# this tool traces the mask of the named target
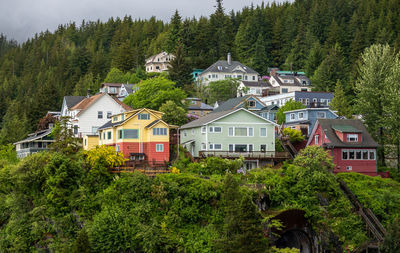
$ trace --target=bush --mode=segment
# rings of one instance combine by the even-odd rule
[[[302,132],[298,130],[289,128],[285,128],[283,129],[283,133],[285,136],[289,136],[289,138],[290,142],[294,143],[299,142],[301,142],[305,140],[305,136],[301,134],[303,133]]]
[[[243,165],[243,163],[244,159],[242,158],[233,160],[229,159],[225,159],[217,157],[207,157],[207,158],[198,163],[192,163],[188,165],[187,170],[187,171],[198,174],[205,175],[212,175],[214,174],[223,175],[228,172],[235,173],[237,173],[239,169],[240,170]]]

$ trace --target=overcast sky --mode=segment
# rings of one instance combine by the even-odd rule
[[[98,19],[105,21],[112,17],[122,17],[126,15],[130,15],[134,18],[140,18],[145,19],[154,16],[165,21],[169,21],[176,8],[183,17],[204,16],[210,15],[214,10],[215,0],[0,0],[0,32],[6,35],[9,39],[13,38],[20,42],[22,42],[38,33],[47,29],[52,32],[56,29],[59,24],[65,24],[74,21],[79,25],[83,19],[93,21]],[[223,0],[226,13],[233,9],[238,10],[245,6],[262,4],[262,0]],[[264,0],[264,2],[272,2],[272,0]],[[278,3],[283,0],[277,0]]]

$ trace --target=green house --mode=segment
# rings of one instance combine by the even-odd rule
[[[275,148],[275,128],[277,124],[254,113],[244,108],[238,109],[211,113],[203,117],[184,125],[180,129],[180,144],[186,148],[195,158],[201,158],[209,156],[217,156],[225,158],[238,158],[241,156],[245,158],[246,169],[250,169],[260,167],[273,163],[276,157]]]

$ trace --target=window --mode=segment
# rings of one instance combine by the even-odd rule
[[[156,152],[163,152],[164,150],[164,144],[156,144]]]
[[[123,133],[123,137],[127,139],[137,139],[138,137],[139,130],[137,129],[125,129]]]
[[[234,145],[233,144],[229,144],[229,152],[233,152],[234,150]]]
[[[253,151],[253,144],[249,144],[248,147],[249,145],[249,150],[248,148],[249,152],[251,152]]]
[[[201,146],[201,150],[206,150],[206,143],[202,143]]]
[[[105,140],[105,132],[103,132],[103,140]]]
[[[118,133],[118,137],[119,139],[123,139],[123,130],[119,130]]]
[[[262,152],[266,152],[267,148],[267,145],[265,144],[261,144],[260,147],[260,151]]]
[[[288,93],[288,88],[282,88],[282,93]]]
[[[255,80],[255,76],[253,76],[252,78],[253,82]]]
[[[201,129],[201,133],[206,133],[207,129],[206,126],[203,126]]]
[[[92,133],[94,134],[98,131],[98,127],[96,126],[92,126]]]
[[[209,133],[221,133],[222,132],[222,128],[220,127],[209,127]]]
[[[185,138],[187,135],[187,133],[184,129],[183,134]]]
[[[348,151],[346,150],[342,150],[342,160],[347,160],[348,158]]]
[[[304,117],[304,113],[303,112],[299,112],[298,114],[298,118],[301,119],[305,118]]]
[[[246,75],[244,75],[244,80],[248,80],[248,76]]]
[[[363,150],[362,153],[362,159],[364,160],[368,160],[368,151],[367,150]]]
[[[149,120],[150,118],[150,114],[146,113],[141,113],[138,115],[138,119],[141,120]]]
[[[254,136],[254,129],[252,128],[248,128],[248,136],[252,136],[250,137]]]
[[[116,145],[116,151],[119,152],[120,152],[120,145]]]
[[[256,102],[254,101],[248,101],[248,106],[251,107],[256,107]]]
[[[234,136],[247,136],[247,128],[241,127],[235,127]]]
[[[113,119],[114,122],[118,121],[118,116],[114,116]]]
[[[228,136],[233,136],[234,128],[233,127],[229,127],[228,131],[229,129],[228,133]]]
[[[42,148],[42,142],[38,142],[38,148]],[[85,140],[85,147],[86,145],[86,138]]]
[[[346,166],[346,170],[349,171],[353,170],[352,169],[352,166]]]
[[[267,129],[265,128],[260,128],[260,136],[262,137],[266,137],[267,135]]]
[[[109,87],[109,93],[117,93],[117,88],[115,87]]]
[[[326,118],[326,113],[324,112],[317,112],[317,118]]]
[[[362,156],[362,154],[361,150],[356,150],[356,158],[357,160],[361,160]]]
[[[98,119],[102,119],[103,117],[103,112],[102,111],[98,111]]]
[[[210,144],[209,146],[210,150],[221,150],[222,148],[222,144]]]
[[[112,113],[113,112],[109,111],[107,113],[107,119],[111,119],[112,115]]]
[[[121,117],[121,121],[125,120],[124,119],[124,114],[122,114]]]
[[[358,142],[358,134],[348,134],[347,137],[347,141],[350,142]]]
[[[108,131],[107,134],[107,139],[109,139],[110,141],[111,137],[111,131]]]
[[[306,101],[306,105],[309,105],[310,104],[309,99],[310,98],[306,98],[305,101]]]
[[[165,128],[153,128],[153,135],[167,135],[167,129]]]
[[[78,125],[74,125],[73,130],[73,131],[75,135],[78,134]]]
[[[369,151],[369,159],[371,160],[375,160],[375,151]]]
[[[355,154],[354,150],[350,150],[349,153],[349,158],[350,160],[354,160],[355,158]]]
[[[316,145],[319,143],[319,135],[315,135],[315,137],[314,141]]]
[[[295,119],[295,115],[296,114],[292,113],[290,115],[290,120],[294,120]]]

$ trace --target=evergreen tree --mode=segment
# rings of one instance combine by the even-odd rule
[[[178,106],[175,102],[171,101],[167,101],[159,107],[159,111],[163,112],[164,114],[161,118],[167,123],[172,125],[181,126],[188,122],[187,112],[182,106]]]
[[[176,10],[170,21],[170,28],[168,32],[167,48],[166,48],[168,52],[175,52],[178,45],[180,43],[182,30],[181,26],[182,26],[181,22],[181,17],[178,11],[179,10]]]
[[[340,81],[338,80],[335,87],[334,96],[333,100],[331,102],[330,107],[332,110],[336,110],[338,115],[340,116],[344,116],[348,118],[351,118],[352,114],[349,101],[345,94],[343,87]]]
[[[128,71],[137,66],[135,56],[137,52],[135,52],[135,50],[131,45],[129,41],[125,41],[117,48],[114,51],[112,59],[112,67],[118,68],[119,69],[123,71]]]
[[[268,66],[272,65],[269,61],[269,58],[264,43],[266,42],[261,34],[259,34],[258,38],[255,44],[254,55],[251,62],[250,66],[255,70],[262,75],[267,75],[268,73]]]
[[[28,127],[28,121],[23,108],[17,101],[12,101],[8,107],[7,111],[4,116],[3,121],[0,132],[0,143],[4,145],[4,144],[13,143],[22,140],[28,133],[27,125]]]
[[[311,48],[306,61],[305,64],[305,68],[306,74],[310,77],[312,77],[314,75],[315,71],[321,63],[323,60],[323,52],[321,47],[318,41],[314,43],[312,48]]]
[[[184,50],[182,44],[180,44],[177,48],[176,52],[175,53],[175,57],[170,63],[171,66],[168,71],[170,79],[175,82],[177,87],[182,88],[185,86],[183,85],[189,85],[193,83],[192,69],[190,66],[189,62],[185,59]]]

